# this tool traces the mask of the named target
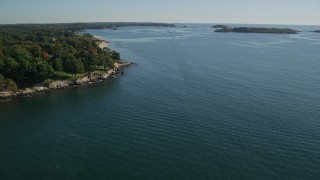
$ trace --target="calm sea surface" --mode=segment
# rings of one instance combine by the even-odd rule
[[[74,88],[0,104],[0,179],[168,179],[320,179],[320,34],[308,32],[320,27],[304,26],[289,27],[303,31],[296,35],[214,33],[209,24],[189,24],[187,29],[180,26],[175,28],[133,27],[116,30],[88,30],[88,32],[109,40],[111,48],[120,51],[123,59],[136,62],[137,66],[127,69],[124,75],[114,80],[90,86]]]

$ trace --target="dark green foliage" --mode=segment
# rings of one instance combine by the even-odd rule
[[[6,90],[13,91],[17,91],[18,89],[18,88],[15,82],[10,79],[7,79],[6,81],[5,88]]]
[[[15,83],[15,82],[10,79],[6,79],[3,75],[0,74],[0,91],[8,90],[9,91],[16,91],[18,89],[16,84]]]
[[[54,72],[53,68],[48,63],[44,62],[39,64],[38,63],[37,68],[38,80],[41,81],[42,81],[52,76]]]
[[[4,57],[1,57],[0,55],[0,72],[2,72],[4,67]]]
[[[54,71],[58,72],[62,72],[63,70],[63,61],[58,57],[54,59],[53,60],[51,64],[54,70]]]
[[[0,74],[2,74],[1,88],[15,89],[15,82],[21,87],[30,86],[48,79],[52,78],[56,72],[64,73],[63,72],[75,74],[93,71],[98,68],[108,69],[113,67],[114,62],[120,60],[120,55],[118,52],[110,50],[109,48],[103,49],[99,48],[100,39],[98,40],[89,34],[79,34],[74,30],[79,30],[78,26],[70,26],[69,28],[47,25],[18,25],[14,26],[10,25],[6,26],[0,25]]]
[[[115,51],[111,51],[111,56],[113,59],[120,60],[120,53]]]
[[[65,71],[69,73],[75,74],[78,73],[83,73],[84,71],[84,67],[82,61],[77,59],[67,59],[65,65]]]

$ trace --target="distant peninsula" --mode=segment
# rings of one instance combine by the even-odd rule
[[[281,34],[296,34],[299,32],[296,30],[285,28],[266,28],[248,27],[243,27],[227,28],[229,27],[225,28],[216,29],[215,32],[227,32],[244,33],[264,33]]]

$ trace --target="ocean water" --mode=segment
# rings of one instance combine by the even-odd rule
[[[320,179],[320,34],[308,32],[320,27],[308,26],[288,26],[303,31],[295,35],[223,33],[215,33],[209,24],[188,24],[186,29],[179,25],[175,28],[143,27],[122,28],[118,30],[88,30],[88,32],[107,39],[111,48],[120,51],[123,59],[135,62],[139,65],[127,69],[124,74],[117,79],[89,86],[68,89],[13,101],[0,104],[0,179]]]

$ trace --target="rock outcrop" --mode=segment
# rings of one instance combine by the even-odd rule
[[[74,84],[74,82],[69,80],[58,80],[60,81],[55,81],[49,84],[48,87],[50,89],[60,89],[68,87]]]
[[[9,99],[13,96],[13,92],[11,91],[4,91],[0,92],[0,99],[5,99],[3,100],[8,99]]]

